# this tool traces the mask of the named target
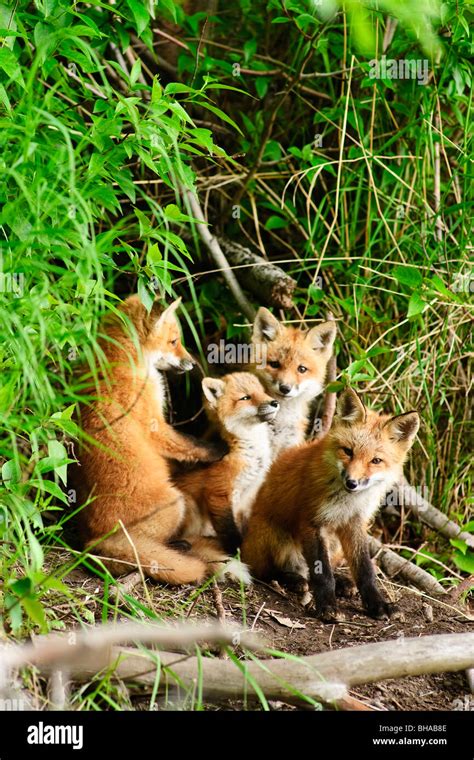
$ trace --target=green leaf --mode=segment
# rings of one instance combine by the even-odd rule
[[[130,81],[132,85],[137,81],[141,73],[141,62],[138,58],[134,63],[131,70],[130,75]]]
[[[135,22],[138,36],[142,36],[141,35],[149,23],[150,19],[150,15],[146,9],[144,3],[137,0],[127,0],[127,4],[132,12]]]
[[[159,8],[162,7],[169,13],[174,23],[178,23],[178,19],[176,7],[176,3],[172,0],[158,0],[157,4]]]
[[[326,386],[326,391],[332,393],[337,393],[343,391],[346,386],[343,382],[339,381],[335,381],[330,383]]]
[[[9,587],[17,596],[22,597],[27,594],[31,594],[33,590],[33,583],[30,577],[26,576],[25,577],[11,581],[8,584]]]
[[[447,299],[452,300],[455,296],[451,290],[447,287],[443,281],[439,276],[434,274],[427,284],[430,288],[446,297]]]
[[[459,550],[460,550],[462,554],[466,554],[468,548],[466,543],[464,540],[460,539],[450,539],[450,541],[451,545],[455,547]]]
[[[215,114],[225,122],[229,124],[235,129],[243,136],[242,132],[238,125],[226,114],[220,109],[206,102],[200,101],[199,105]]]
[[[37,538],[28,530],[28,541],[32,563],[33,571],[39,571],[43,565],[44,561],[44,554],[41,546]]]
[[[12,109],[9,97],[8,96],[5,87],[0,82],[0,102],[4,105],[6,110],[11,113]]]
[[[423,278],[418,268],[406,266],[396,266],[393,271],[393,275],[399,283],[406,285],[413,289],[418,288],[422,285]]]
[[[288,227],[289,221],[276,215],[271,215],[267,220],[265,224],[265,229],[269,230],[276,229],[282,229]]]
[[[68,505],[68,500],[66,495],[56,483],[52,481],[36,479],[31,479],[29,482],[29,486],[38,488],[39,490],[50,494],[64,503]]]
[[[52,414],[50,420],[70,420],[76,409],[76,404],[74,403],[62,410]]]
[[[162,255],[156,242],[149,247],[147,254],[147,261],[150,263],[157,263],[162,261]]]
[[[312,302],[318,303],[325,298],[325,293],[322,287],[319,287],[315,284],[311,284],[308,289],[308,296],[314,301]]]
[[[456,565],[460,570],[469,574],[474,574],[474,552],[470,551],[465,554],[460,552],[456,552],[453,558],[453,560]]]
[[[8,77],[20,83],[24,88],[25,84],[19,62],[11,50],[7,47],[0,47],[0,69],[6,73]]]
[[[23,613],[21,605],[18,600],[18,598],[10,594],[5,594],[5,608],[8,612],[13,633],[17,634],[21,628],[22,624]]]
[[[3,481],[4,481],[6,487],[10,488],[13,485],[19,482],[21,477],[21,472],[20,468],[18,464],[15,460],[8,460],[3,464],[1,472]]]
[[[271,80],[270,78],[266,77],[257,77],[255,84],[255,88],[258,95],[260,99],[263,99],[267,93]]]
[[[167,84],[164,90],[164,95],[179,94],[185,94],[196,93],[196,89],[187,85],[177,82],[172,82]]]
[[[145,307],[149,314],[154,302],[154,296],[151,292],[146,281],[145,281],[143,277],[140,277],[138,283],[138,293],[140,300]]]
[[[26,597],[21,600],[22,605],[30,619],[40,627],[42,631],[47,631],[47,622],[43,606],[37,599]]]
[[[409,319],[422,313],[427,305],[426,303],[418,292],[414,292],[410,298],[408,308],[407,314],[407,318]]]
[[[257,50],[257,40],[254,36],[244,43],[243,47],[244,57],[245,63],[248,64],[251,59],[255,54]]]
[[[54,470],[65,486],[67,482],[67,470],[68,452],[63,444],[55,439],[48,440],[48,455],[53,459],[63,463],[55,465]]]

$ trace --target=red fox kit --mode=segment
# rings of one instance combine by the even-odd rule
[[[99,374],[98,401],[81,407],[81,421],[84,432],[96,441],[95,445],[82,445],[78,458],[80,465],[76,471],[79,493],[85,501],[91,494],[94,500],[80,512],[81,526],[87,545],[98,543],[99,554],[115,560],[108,564],[113,573],[121,574],[140,563],[147,574],[156,579],[174,584],[200,582],[219,567],[213,563],[227,559],[223,552],[199,541],[199,557],[181,553],[168,545],[176,538],[185,515],[184,497],[173,484],[170,477],[169,460],[193,462],[215,461],[217,457],[211,447],[181,435],[168,424],[164,416],[164,391],[162,371],[170,369],[188,372],[193,366],[193,360],[183,347],[175,314],[179,301],[173,303],[161,313],[157,304],[147,313],[137,296],[131,296],[120,307],[132,328],[127,330],[122,320],[115,316],[105,328],[105,335],[101,343],[108,369]],[[102,541],[97,541],[118,526],[119,530]]]
[[[272,425],[272,445],[274,457],[284,449],[304,442],[311,401],[323,391],[327,365],[331,356],[336,333],[336,326],[334,322],[325,322],[306,331],[297,328],[284,326],[264,306],[257,311],[251,343],[263,345],[265,349],[263,366],[255,365],[253,369],[269,393],[281,403],[278,415]]]
[[[383,617],[392,610],[377,588],[374,572],[368,549],[367,527],[378,508],[384,495],[401,475],[404,461],[419,427],[419,418],[416,412],[392,416],[367,409],[354,391],[347,389],[338,399],[336,416],[329,432],[322,440],[311,442],[284,452],[272,467],[256,498],[242,546],[242,558],[258,578],[277,578],[297,584],[308,572],[318,615],[329,620],[336,615],[335,581],[332,568],[338,562],[341,547],[368,614],[374,617]]]
[[[206,378],[201,382],[210,414],[217,423],[220,434],[229,446],[229,452],[222,460],[180,476],[175,480],[178,486],[186,495],[187,516],[183,536],[216,533],[226,552],[235,553],[241,541],[241,531],[248,518],[251,505],[271,463],[270,436],[268,422],[274,419],[279,409],[279,403],[266,393],[258,379],[250,373],[232,373],[220,379]]]

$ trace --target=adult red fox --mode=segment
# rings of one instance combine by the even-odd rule
[[[254,324],[252,343],[264,348],[261,364],[253,366],[252,370],[256,373],[266,389],[280,404],[280,410],[272,426],[272,445],[274,457],[283,450],[304,442],[311,401],[323,391],[328,361],[331,357],[336,333],[336,324],[332,320],[316,326],[307,331],[282,324],[265,307],[258,310]]]
[[[241,531],[248,518],[251,505],[271,463],[271,451],[269,427],[268,423],[277,415],[279,403],[266,393],[258,379],[252,373],[231,373],[219,379],[206,378],[201,382],[208,409],[222,437],[228,445],[229,451],[222,460],[178,476],[176,482],[179,488],[186,496],[187,514],[182,536],[215,533],[226,550],[234,555],[241,542]]]
[[[283,452],[272,467],[256,498],[243,542],[241,556],[254,575],[261,578],[276,578],[299,586],[308,572],[318,614],[324,619],[334,619],[337,613],[333,567],[338,563],[342,549],[368,614],[374,617],[389,615],[392,610],[377,588],[374,572],[368,549],[367,526],[390,487],[400,478],[404,461],[419,427],[419,415],[413,411],[395,417],[367,409],[354,391],[349,389],[340,395],[333,424],[325,438]]]
[[[221,567],[226,555],[214,542],[199,538],[190,552],[182,553],[169,545],[178,536],[185,514],[184,497],[171,481],[169,460],[192,462],[211,462],[219,458],[213,446],[195,441],[179,433],[169,425],[164,416],[165,396],[162,372],[166,370],[189,371],[195,363],[181,343],[179,327],[175,314],[179,299],[163,311],[155,302],[149,315],[137,296],[130,296],[121,307],[122,319],[115,315],[105,326],[105,334],[99,343],[104,355],[104,370],[98,368],[97,400],[88,405],[81,404],[81,425],[87,437],[95,439],[95,443],[83,443],[78,456],[79,466],[76,470],[77,489],[82,500],[92,496],[92,500],[79,514],[86,546],[96,548],[96,553],[112,559],[107,563],[112,573],[120,574],[139,564],[151,578],[174,584],[199,582]],[[99,541],[114,529],[114,533]]]

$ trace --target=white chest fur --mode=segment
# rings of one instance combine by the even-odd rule
[[[239,441],[238,452],[244,464],[234,484],[232,495],[232,510],[237,524],[241,529],[248,519],[253,502],[258,491],[271,464],[272,458],[269,427],[267,423],[258,425],[243,439]]]
[[[352,521],[357,518],[361,519],[365,523],[369,522],[375,514],[380,506],[382,500],[387,491],[392,486],[392,481],[376,483],[370,488],[354,493],[347,492],[344,488],[339,489],[333,496],[328,499],[318,513],[318,522],[336,528]]]
[[[300,396],[292,399],[283,399],[279,398],[280,404],[280,408],[276,417],[270,424],[271,442],[273,460],[282,451],[293,446],[303,443],[305,436],[305,430],[308,418],[309,408],[309,400],[303,396]]]
[[[162,411],[164,411],[166,400],[166,392],[165,381],[161,372],[157,370],[154,362],[154,358],[152,354],[149,354],[146,359],[146,363],[147,381],[152,385],[157,403]]]

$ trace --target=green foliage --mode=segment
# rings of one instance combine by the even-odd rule
[[[74,497],[63,490],[72,453],[66,449],[67,440],[78,433],[72,417],[80,386],[73,369],[82,364],[93,365],[99,317],[116,302],[115,290],[137,290],[149,308],[155,293],[172,293],[172,276],[187,274],[190,255],[177,227],[190,221],[174,202],[160,202],[164,193],[174,199],[177,183],[193,188],[195,176],[190,158],[226,155],[214,144],[211,130],[196,127],[187,110],[188,104],[220,114],[211,101],[213,83],[208,79],[197,88],[170,83],[164,88],[156,75],[147,83],[139,82],[141,62],[138,58],[128,71],[111,58],[110,39],[118,39],[126,47],[134,33],[151,49],[152,43],[150,14],[141,3],[131,1],[114,10],[96,2],[85,14],[74,4],[58,1],[35,4],[18,2],[14,9],[0,4],[3,46],[0,50],[0,193],[1,203],[0,364],[2,371],[0,402],[2,482],[0,509],[0,526],[5,540],[0,551],[5,578],[29,579],[28,594],[21,595],[21,606],[6,603],[7,611],[24,609],[34,623],[44,624],[32,592],[44,560],[40,541],[45,529],[42,516]]]

